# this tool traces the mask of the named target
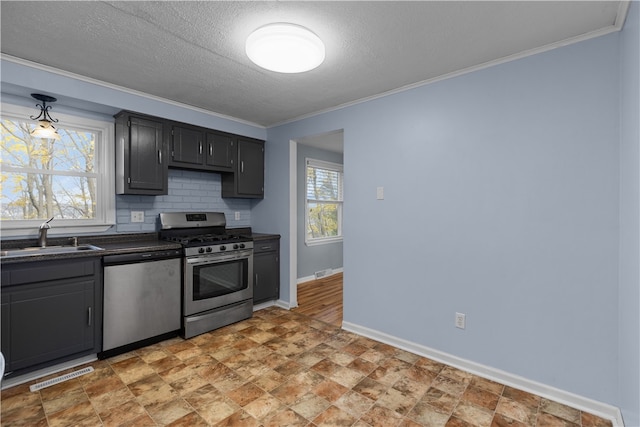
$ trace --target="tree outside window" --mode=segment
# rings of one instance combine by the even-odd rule
[[[2,129],[1,156],[2,172],[0,176],[0,182],[2,186],[2,220],[19,220],[56,218],[91,219],[95,217],[96,203],[95,134],[91,132],[67,129],[57,129],[61,140],[33,138],[29,133],[35,125],[10,119],[3,119],[1,123]]]
[[[306,209],[305,213],[306,227],[306,235],[305,240],[308,245],[336,241],[342,239],[342,229],[341,225],[342,219],[343,189],[343,169],[342,165],[311,159],[306,159]]]

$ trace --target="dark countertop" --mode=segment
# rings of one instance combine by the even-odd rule
[[[92,245],[102,248],[102,250],[87,250],[68,253],[52,254],[44,254],[10,257],[1,257],[0,261],[2,265],[26,262],[63,259],[93,257],[101,257],[109,255],[148,252],[171,249],[179,249],[183,247],[178,243],[159,240],[158,233],[133,233],[129,234],[98,235],[94,236],[78,236],[78,245]],[[0,242],[2,249],[6,250],[37,246],[37,239],[17,239],[15,240],[4,240]],[[280,234],[252,233],[250,229],[244,228],[239,230],[250,233],[254,240],[280,239]],[[48,239],[48,246],[70,245],[70,238],[64,237]]]
[[[282,237],[278,234],[277,234],[257,233],[251,233],[252,238],[255,240],[262,240],[275,239],[279,239]]]
[[[41,254],[25,256],[7,257],[0,258],[2,265],[25,262],[31,262],[49,260],[94,257],[101,257],[109,255],[156,251],[170,249],[181,249],[182,247],[179,243],[169,242],[159,240],[157,233],[136,233],[134,234],[102,235],[103,236],[82,236],[78,237],[78,245],[92,245],[103,249],[101,250],[88,250],[68,253],[52,254]],[[37,246],[36,239],[2,240],[1,245],[3,250],[25,247]],[[50,238],[48,242],[48,246],[66,245],[70,244],[70,238]]]

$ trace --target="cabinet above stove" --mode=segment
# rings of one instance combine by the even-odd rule
[[[116,194],[161,195],[168,195],[168,168],[188,169],[222,174],[222,198],[264,198],[264,141],[151,116],[129,111],[122,111],[116,115]]]

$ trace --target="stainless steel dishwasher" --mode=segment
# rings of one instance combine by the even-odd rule
[[[99,357],[104,358],[139,347],[178,333],[181,326],[182,251],[173,249],[149,252],[104,256],[104,269],[103,347]]]

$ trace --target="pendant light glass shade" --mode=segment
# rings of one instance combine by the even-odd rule
[[[47,120],[39,120],[38,124],[34,130],[29,134],[33,137],[37,138],[50,139],[54,139],[59,140],[60,136],[57,132],[56,128]]]
[[[325,60],[325,49],[324,44],[320,38],[308,29],[294,24],[284,23],[268,24],[257,29],[246,40],[246,54],[253,62],[265,69],[282,73],[299,73],[311,70],[317,67]]]
[[[51,107],[46,105],[47,102],[54,102],[58,99],[47,95],[39,94],[30,94],[33,98],[42,102],[42,104],[36,104],[40,109],[40,114],[37,116],[31,116],[31,120],[38,120],[38,124],[34,130],[30,132],[30,136],[37,138],[60,140],[60,136],[52,123],[54,122],[58,122],[58,120],[52,118],[49,114]]]

